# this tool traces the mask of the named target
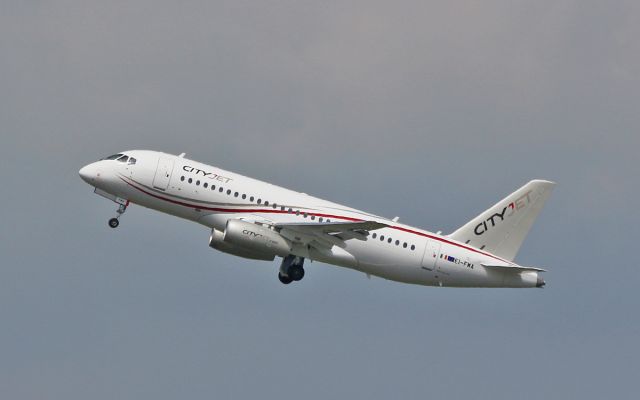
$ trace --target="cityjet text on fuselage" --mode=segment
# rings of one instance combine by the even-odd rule
[[[226,177],[225,177],[215,173],[211,172],[207,172],[203,170],[191,166],[185,165],[182,168],[184,171],[193,173],[196,175],[200,175],[204,177],[222,182],[227,183],[228,183],[234,179]]]

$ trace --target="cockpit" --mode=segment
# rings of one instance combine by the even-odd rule
[[[130,165],[134,165],[138,161],[134,158],[121,153],[117,154],[115,154],[105,158],[102,160],[113,160],[124,163]]]

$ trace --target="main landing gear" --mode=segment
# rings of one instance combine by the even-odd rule
[[[288,284],[294,281],[299,281],[303,279],[305,272],[303,266],[304,262],[304,258],[293,255],[289,255],[283,259],[278,275],[280,282],[284,284]]]
[[[108,224],[111,228],[117,228],[119,225],[119,219],[125,212],[129,204],[129,203],[128,199],[126,202],[120,203],[118,208],[116,212],[117,212],[118,215],[116,217],[109,219]]]

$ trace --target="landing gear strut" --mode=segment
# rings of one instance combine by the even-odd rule
[[[125,212],[129,204],[129,200],[124,203],[119,203],[119,206],[116,212],[117,212],[118,215],[116,217],[112,218],[108,221],[108,225],[112,228],[117,228],[119,225],[119,219]]]
[[[280,282],[284,284],[288,284],[294,281],[299,281],[303,279],[305,272],[303,266],[304,262],[304,258],[293,255],[289,255],[283,259],[278,275]]]

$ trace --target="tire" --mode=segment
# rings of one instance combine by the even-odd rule
[[[278,277],[281,283],[285,284],[286,285],[291,283],[292,281],[292,279],[291,278],[280,273],[278,273]]]
[[[119,220],[117,218],[113,218],[109,220],[108,223],[111,228],[117,228],[119,225]]]
[[[302,280],[305,274],[304,268],[300,266],[291,266],[289,269],[288,274],[289,278],[293,280],[294,281],[298,281]]]

